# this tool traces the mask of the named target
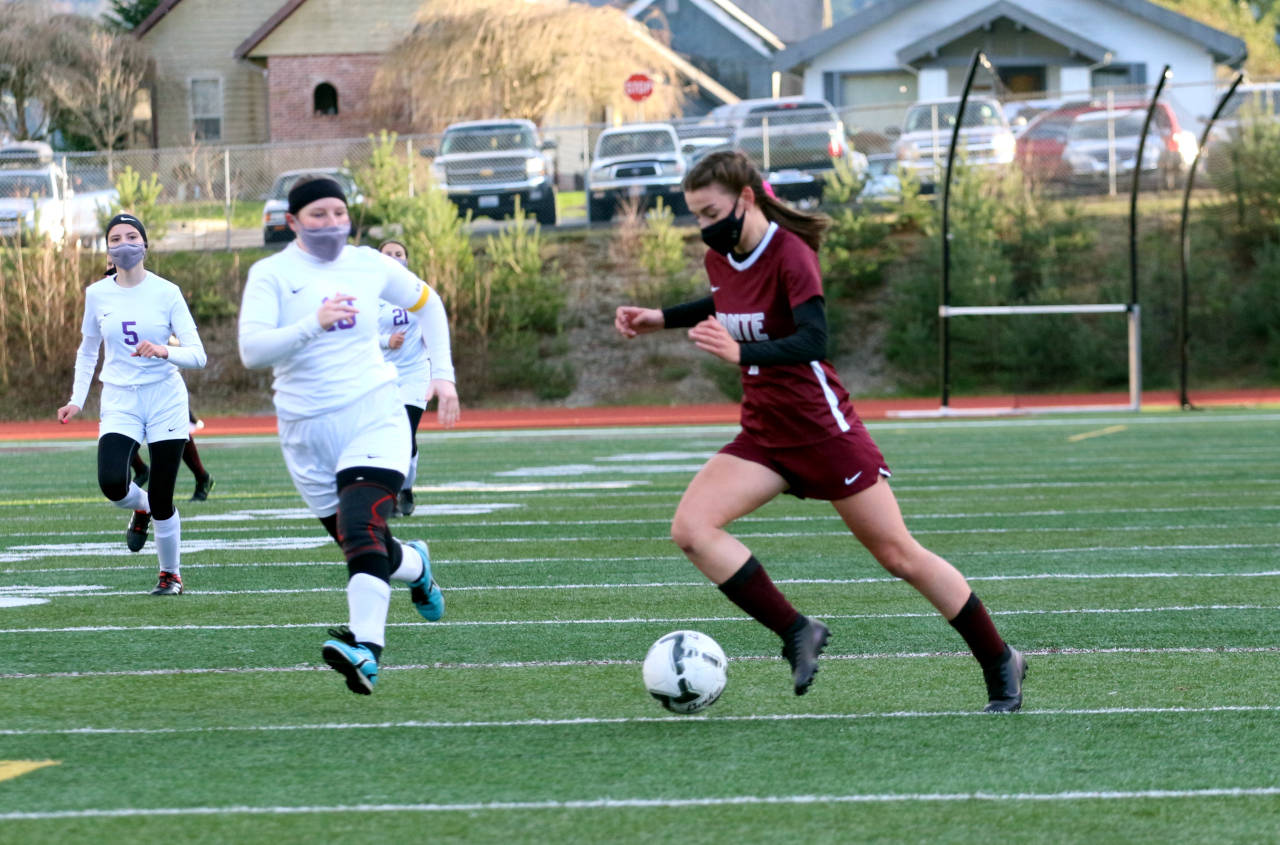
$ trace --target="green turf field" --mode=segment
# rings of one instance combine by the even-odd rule
[[[398,537],[428,539],[449,610],[441,623],[422,622],[400,584],[393,595],[383,671],[373,697],[353,696],[319,658],[326,626],[346,622],[345,566],[290,486],[274,439],[202,438],[202,454],[218,485],[207,504],[182,504],[185,597],[153,599],[154,546],[132,556],[123,545],[124,515],[99,498],[92,444],[0,443],[0,762],[0,842],[548,842],[1239,842],[1280,842],[1280,414],[1219,412],[873,424],[911,528],[969,576],[1007,638],[1029,655],[1025,710],[1013,716],[984,716],[981,674],[954,633],[911,588],[887,578],[823,503],[781,499],[735,526],[800,609],[829,622],[833,641],[811,694],[796,699],[775,636],[747,619],[696,573],[667,538],[668,520],[689,477],[732,434],[728,427],[424,434],[417,515],[393,523]],[[720,702],[696,717],[668,715],[642,689],[639,664],[651,641],[679,627],[713,635],[730,655],[729,684]],[[193,483],[184,468],[178,492],[187,497]],[[56,763],[24,772],[17,760]]]

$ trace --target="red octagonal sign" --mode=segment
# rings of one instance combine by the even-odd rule
[[[640,73],[636,73],[627,78],[624,84],[624,91],[629,98],[636,102],[640,102],[649,97],[653,91],[653,80],[644,74]]]

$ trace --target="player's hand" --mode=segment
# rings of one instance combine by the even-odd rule
[[[616,309],[615,322],[615,327],[620,334],[627,338],[632,338],[638,335],[656,331],[665,327],[665,323],[661,309],[642,308],[635,306],[620,306]]]
[[[80,412],[81,408],[74,404],[69,403],[57,409],[57,420],[62,424],[66,424],[73,417]]]
[[[731,363],[740,363],[740,345],[729,333],[720,322],[713,317],[708,317],[688,331],[689,336],[695,343],[697,347]]]
[[[167,346],[153,343],[146,340],[140,341],[130,357],[158,358],[169,358],[169,351]]]
[[[405,335],[403,331],[396,331],[389,336],[388,347],[393,350],[401,348],[403,346]]]
[[[326,300],[315,313],[322,329],[328,330],[341,320],[354,318],[358,314],[358,310],[351,304],[355,300],[355,296],[338,293]]]
[[[428,402],[434,397],[438,400],[438,423],[445,428],[450,428],[454,426],[460,417],[460,405],[454,382],[443,379],[432,379],[428,385],[426,398]]]

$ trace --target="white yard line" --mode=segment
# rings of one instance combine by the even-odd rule
[[[295,664],[288,666],[241,667],[203,667],[152,669],[0,674],[0,680],[39,679],[75,679],[117,677],[154,677],[161,676],[312,672],[331,672],[328,666]],[[1048,650],[1023,649],[1025,655],[1046,658],[1133,654],[1148,655],[1280,654],[1280,646],[1248,647],[1186,647],[1154,647],[1067,648]],[[472,662],[439,662],[424,664],[380,665],[380,672],[498,669],[542,669],[547,668],[613,666],[638,666],[643,662],[639,659],[594,659],[590,660],[551,660]],[[915,659],[955,659],[972,660],[971,653],[958,652],[915,652],[840,654],[824,654],[822,661],[861,661]],[[734,655],[730,662],[782,661],[781,656],[771,655]]]
[[[867,713],[763,714],[720,716],[700,714],[685,716],[541,718],[514,720],[413,720],[382,722],[351,722],[146,728],[96,727],[20,729],[0,729],[0,736],[33,736],[66,735],[72,736],[201,734],[212,733],[429,729],[539,728],[546,727],[665,723],[689,725],[712,722],[866,721],[909,719],[991,717],[978,710],[949,711],[892,711]],[[1023,709],[1017,718],[1059,716],[1192,715],[1227,713],[1280,713],[1280,705],[1224,705],[1203,707],[1139,707],[1109,708]]]
[[[566,619],[514,619],[387,623],[387,627],[410,627],[451,628],[542,626],[597,625],[723,623],[754,622],[745,616],[708,617],[645,617]],[[0,628],[0,635],[28,634],[101,633],[159,631],[237,631],[335,627],[343,624],[336,621],[317,621],[301,623],[222,625],[161,625]],[[1051,615],[1112,615],[1187,612],[1254,611],[1280,611],[1280,606],[1248,604],[1210,604],[1200,605],[1118,608],[1030,609],[989,611],[994,616]],[[936,612],[906,612],[883,614],[814,614],[824,620],[872,620],[937,618]]]
[[[402,804],[385,804],[274,806],[169,807],[60,810],[41,812],[13,812],[0,814],[0,821],[135,817],[144,816],[300,815],[351,813],[419,813],[507,811],[652,809],[760,805],[798,805],[987,802],[994,803],[1158,800],[1267,797],[1280,795],[1280,786],[1195,789],[1153,789],[1125,791],[1069,791],[1045,793],[1007,793],[985,792],[947,793],[872,793],[833,795],[750,795],[679,798],[600,798],[576,800]]]

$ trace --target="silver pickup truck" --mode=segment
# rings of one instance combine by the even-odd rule
[[[37,237],[59,242],[69,239],[76,239],[89,243],[101,236],[99,214],[119,198],[103,173],[96,181],[85,174],[78,174],[83,183],[77,185],[53,159],[52,151],[46,143],[17,143],[0,148],[0,237]]]
[[[557,219],[554,164],[549,152],[555,148],[555,142],[540,140],[537,127],[529,120],[508,119],[460,122],[447,127],[438,149],[424,149],[422,155],[432,158],[431,169],[433,179],[460,211],[501,219],[513,214],[516,201],[541,224],[554,225]]]

